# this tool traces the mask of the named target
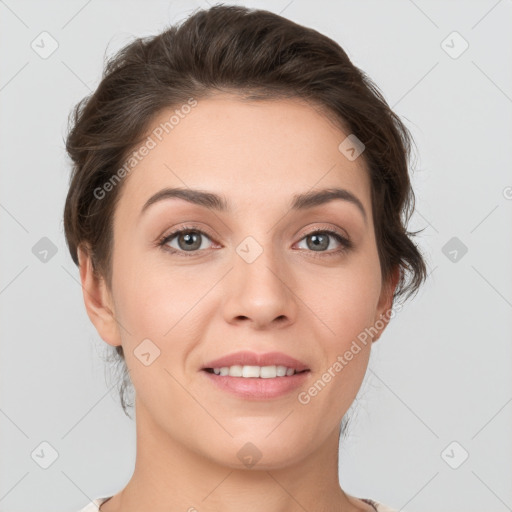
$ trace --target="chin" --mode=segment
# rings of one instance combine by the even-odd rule
[[[258,436],[252,431],[248,436],[237,436],[222,445],[216,443],[210,439],[211,444],[205,448],[210,451],[208,456],[220,464],[236,470],[273,470],[285,468],[297,463],[308,454],[310,450],[314,450],[309,439],[296,440],[295,444],[289,436],[279,436],[276,431],[269,436],[267,431]],[[215,454],[211,452],[212,445],[216,446]]]

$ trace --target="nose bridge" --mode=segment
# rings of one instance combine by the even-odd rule
[[[227,292],[228,298],[225,304],[225,310],[226,320],[233,321],[237,318],[244,317],[261,327],[275,321],[282,322],[286,319],[292,320],[295,314],[295,302],[294,295],[290,292],[291,283],[287,282],[291,279],[290,273],[286,271],[284,259],[280,253],[274,250],[271,239],[267,238],[264,244],[260,243],[254,236],[248,236],[236,247],[233,259],[233,267]]]

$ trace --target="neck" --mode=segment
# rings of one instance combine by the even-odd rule
[[[319,449],[300,458],[293,464],[278,468],[258,469],[258,464],[249,469],[240,469],[221,464],[194,451],[171,437],[154,423],[141,404],[137,404],[137,454],[134,473],[124,489],[101,507],[102,512],[151,510],[157,512],[176,510],[191,512],[237,512],[241,510],[248,512],[303,512],[309,510],[332,512],[353,512],[359,510],[369,510],[360,500],[346,495],[339,485],[338,469],[339,429],[333,431]]]

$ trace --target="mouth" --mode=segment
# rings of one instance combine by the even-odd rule
[[[283,365],[255,366],[253,365],[235,365],[227,367],[229,366],[211,368],[203,368],[203,371],[223,377],[237,377],[247,379],[256,378],[261,379],[284,378],[290,377],[294,375],[305,373],[311,371],[308,369],[298,370],[292,367],[287,367]]]
[[[264,367],[245,365],[234,365],[229,367],[204,368],[201,372],[206,378],[206,382],[217,390],[240,399],[254,401],[266,401],[281,398],[288,398],[301,387],[305,386],[309,379],[310,369],[298,370],[293,368],[280,365],[262,366]]]
[[[313,371],[306,364],[295,358],[281,352],[258,353],[250,351],[240,351],[208,362],[201,368],[201,372],[206,378],[206,383],[216,389],[246,400],[266,400],[286,397],[299,387],[307,383],[308,377]]]

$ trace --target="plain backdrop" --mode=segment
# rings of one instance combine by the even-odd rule
[[[410,128],[419,148],[412,174],[418,204],[409,229],[424,229],[417,241],[429,264],[429,279],[418,295],[398,313],[373,349],[367,376],[352,411],[351,430],[340,451],[340,482],[351,495],[372,498],[406,512],[512,511],[512,347],[512,175],[511,171],[512,109],[512,2],[508,0],[454,1],[398,0],[374,1],[278,0],[237,3],[271,10],[332,37],[346,50],[351,60],[376,82],[390,105]],[[96,497],[114,494],[126,484],[134,467],[135,424],[122,413],[111,368],[102,360],[106,344],[100,339],[85,313],[78,271],[68,253],[63,234],[62,215],[70,169],[64,149],[68,112],[82,97],[94,90],[100,79],[104,58],[139,36],[152,35],[209,3],[205,1],[44,1],[0,0],[0,232],[0,392],[0,511],[74,512]]]

